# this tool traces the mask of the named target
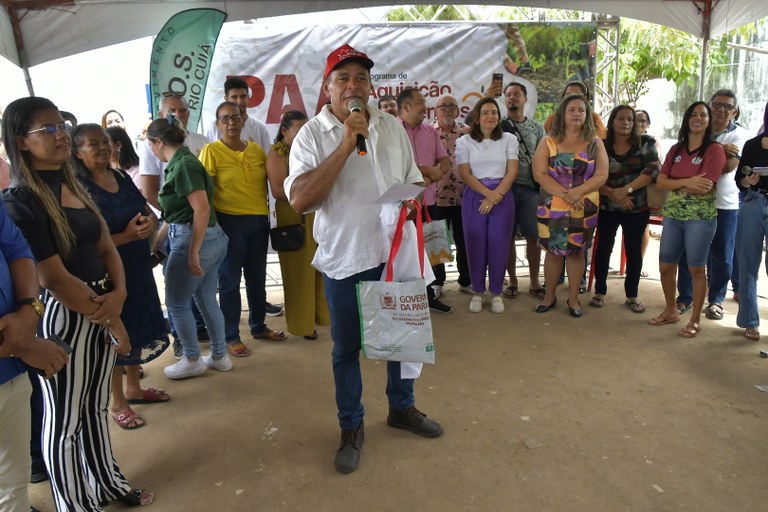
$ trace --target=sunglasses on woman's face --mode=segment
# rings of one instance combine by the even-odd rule
[[[38,132],[43,133],[47,135],[53,135],[60,131],[65,131],[63,132],[69,133],[73,127],[71,122],[67,121],[62,122],[54,125],[50,124],[45,125],[40,128],[27,132],[26,135],[30,135]]]

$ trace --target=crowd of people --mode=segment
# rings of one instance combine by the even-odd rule
[[[370,105],[372,59],[346,44],[328,54],[322,88],[330,101],[315,118],[294,110],[285,112],[272,142],[263,123],[247,115],[250,87],[239,78],[229,78],[213,124],[201,135],[191,131],[187,101],[176,93],[162,94],[158,118],[148,124],[136,152],[119,113],[109,109],[98,123],[73,123],[47,98],[16,99],[5,110],[2,134],[10,165],[10,187],[4,190],[0,219],[1,277],[0,316],[0,425],[0,505],[10,510],[27,510],[26,483],[32,481],[50,480],[57,511],[93,511],[115,500],[134,507],[151,504],[154,494],[131,486],[113,456],[108,429],[110,419],[129,431],[146,425],[131,404],[167,402],[172,397],[160,388],[141,388],[141,367],[173,345],[177,361],[163,370],[168,379],[184,379],[235,368],[232,359],[252,354],[241,330],[241,280],[245,281],[248,333],[252,339],[282,343],[287,334],[267,327],[266,316],[281,313],[267,302],[265,283],[270,228],[269,193],[275,198],[277,228],[301,226],[298,249],[280,252],[287,332],[311,340],[319,338],[317,326],[331,325],[333,373],[341,436],[333,464],[341,474],[357,469],[365,436],[359,356],[362,336],[355,287],[360,281],[380,280],[391,244],[375,201],[394,184],[422,185],[422,204],[433,220],[445,220],[454,240],[459,292],[468,294],[468,311],[481,314],[489,291],[491,313],[502,314],[519,292],[515,238],[523,237],[529,272],[528,293],[536,298],[535,313],[546,313],[557,306],[557,286],[568,276],[567,307],[571,316],[581,318],[588,249],[594,247],[595,292],[587,305],[601,309],[607,300],[609,263],[619,226],[626,254],[625,305],[633,314],[647,311],[638,296],[651,212],[649,186],[665,192],[659,266],[666,309],[648,321],[652,325],[676,324],[688,310],[691,317],[678,334],[689,339],[701,332],[701,312],[710,320],[721,320],[728,283],[739,293],[738,323],[748,340],[760,339],[756,287],[768,225],[768,105],[764,125],[756,138],[735,122],[739,109],[734,92],[724,89],[686,109],[677,141],[661,162],[647,112],[622,104],[610,111],[606,125],[591,106],[588,87],[579,81],[567,84],[556,110],[543,126],[523,113],[528,91],[521,82],[490,89],[461,123],[457,98],[446,93],[434,101],[435,122],[427,123],[428,101],[416,88]],[[387,362],[388,425],[431,438],[442,436],[442,426],[415,407],[414,379],[399,362]],[[430,310],[447,315],[445,266],[434,264],[426,291]],[[162,263],[168,324],[164,317],[152,268]],[[210,354],[201,354],[201,340],[210,341]]]

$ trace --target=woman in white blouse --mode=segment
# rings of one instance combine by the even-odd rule
[[[512,233],[514,213],[514,199],[507,195],[517,175],[518,169],[518,140],[510,134],[503,132],[500,126],[500,110],[494,98],[483,98],[477,103],[469,116],[472,120],[469,133],[457,139],[455,155],[460,175],[466,186],[462,202],[462,216],[468,261],[474,295],[470,302],[469,311],[476,313],[482,310],[483,299],[482,295],[486,290],[486,270],[488,275],[489,289],[492,295],[491,310],[495,313],[503,313],[505,308],[502,299],[502,291]]]

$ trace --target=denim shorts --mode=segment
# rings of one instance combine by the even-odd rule
[[[525,185],[513,185],[511,191],[514,197],[515,203],[515,214],[513,236],[516,232],[519,225],[522,235],[526,238],[538,238],[537,208],[538,204],[539,192],[533,187]]]
[[[662,235],[659,252],[660,263],[677,264],[682,253],[685,248],[688,265],[695,267],[702,267],[706,266],[710,246],[717,228],[717,219],[703,220],[681,220],[665,217],[662,224]]]

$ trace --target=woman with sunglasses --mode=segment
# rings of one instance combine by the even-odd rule
[[[265,166],[266,154],[256,142],[241,140],[244,119],[237,104],[229,101],[220,104],[216,111],[217,126],[222,134],[222,138],[204,147],[200,155],[200,160],[212,178],[214,186],[213,202],[218,220],[229,239],[226,257],[219,271],[219,294],[224,317],[226,342],[230,354],[236,357],[247,357],[251,352],[241,340],[239,328],[242,308],[240,291],[241,275],[244,276],[249,313],[248,324],[253,338],[268,341],[285,341],[285,333],[269,329],[265,324],[266,308],[266,294],[265,289],[269,228],[269,210],[267,196],[267,182]]]
[[[154,388],[142,389],[140,385],[140,365],[156,359],[169,345],[165,323],[152,270],[149,240],[158,227],[158,221],[130,177],[110,167],[111,143],[107,130],[123,130],[119,128],[102,129],[98,124],[78,124],[72,132],[73,160],[77,176],[101,211],[109,228],[113,242],[118,249],[126,276],[127,296],[121,316],[131,339],[131,353],[118,357],[116,370],[112,377],[112,401],[110,409],[111,416],[120,427],[129,430],[145,426],[144,420],[131,408],[131,404],[165,402],[171,397],[162,390]],[[126,388],[123,387],[123,371],[126,375]]]
[[[70,364],[50,380],[40,380],[44,403],[43,426],[43,456],[51,482],[55,505],[60,512],[99,510],[109,501],[119,500],[129,505],[149,505],[153,499],[152,493],[131,489],[113,457],[106,414],[111,376],[117,353],[126,354],[132,349],[120,315],[126,295],[123,267],[106,225],[97,208],[76,178],[70,162],[70,139],[68,128],[56,106],[45,98],[27,97],[8,104],[3,121],[3,139],[9,154],[12,170],[12,187],[2,193],[6,207],[29,243],[36,259],[45,310],[42,319],[42,336],[58,335],[71,346]]]
[[[170,253],[165,266],[165,299],[169,314],[173,317],[177,334],[184,352],[178,362],[165,368],[164,373],[169,379],[182,379],[201,375],[209,368],[224,372],[232,369],[233,365],[227,353],[224,337],[224,319],[216,299],[219,268],[226,254],[228,238],[219,225],[213,207],[213,182],[200,162],[184,144],[187,132],[174,115],[158,119],[149,124],[147,140],[152,153],[162,162],[166,162],[165,181],[158,196],[164,219],[169,225]],[[201,357],[195,319],[189,304],[193,298],[202,316],[210,339],[211,354]]]
[[[330,325],[330,316],[324,292],[322,275],[311,264],[318,246],[313,237],[314,212],[301,215],[292,208],[287,200],[283,184],[288,175],[288,159],[292,142],[300,129],[307,121],[307,117],[302,111],[292,110],[283,114],[276,138],[267,157],[266,166],[271,192],[275,199],[277,227],[300,224],[304,224],[304,237],[302,246],[298,251],[279,252],[279,257],[283,282],[287,331],[310,340],[319,338],[314,325]]]

